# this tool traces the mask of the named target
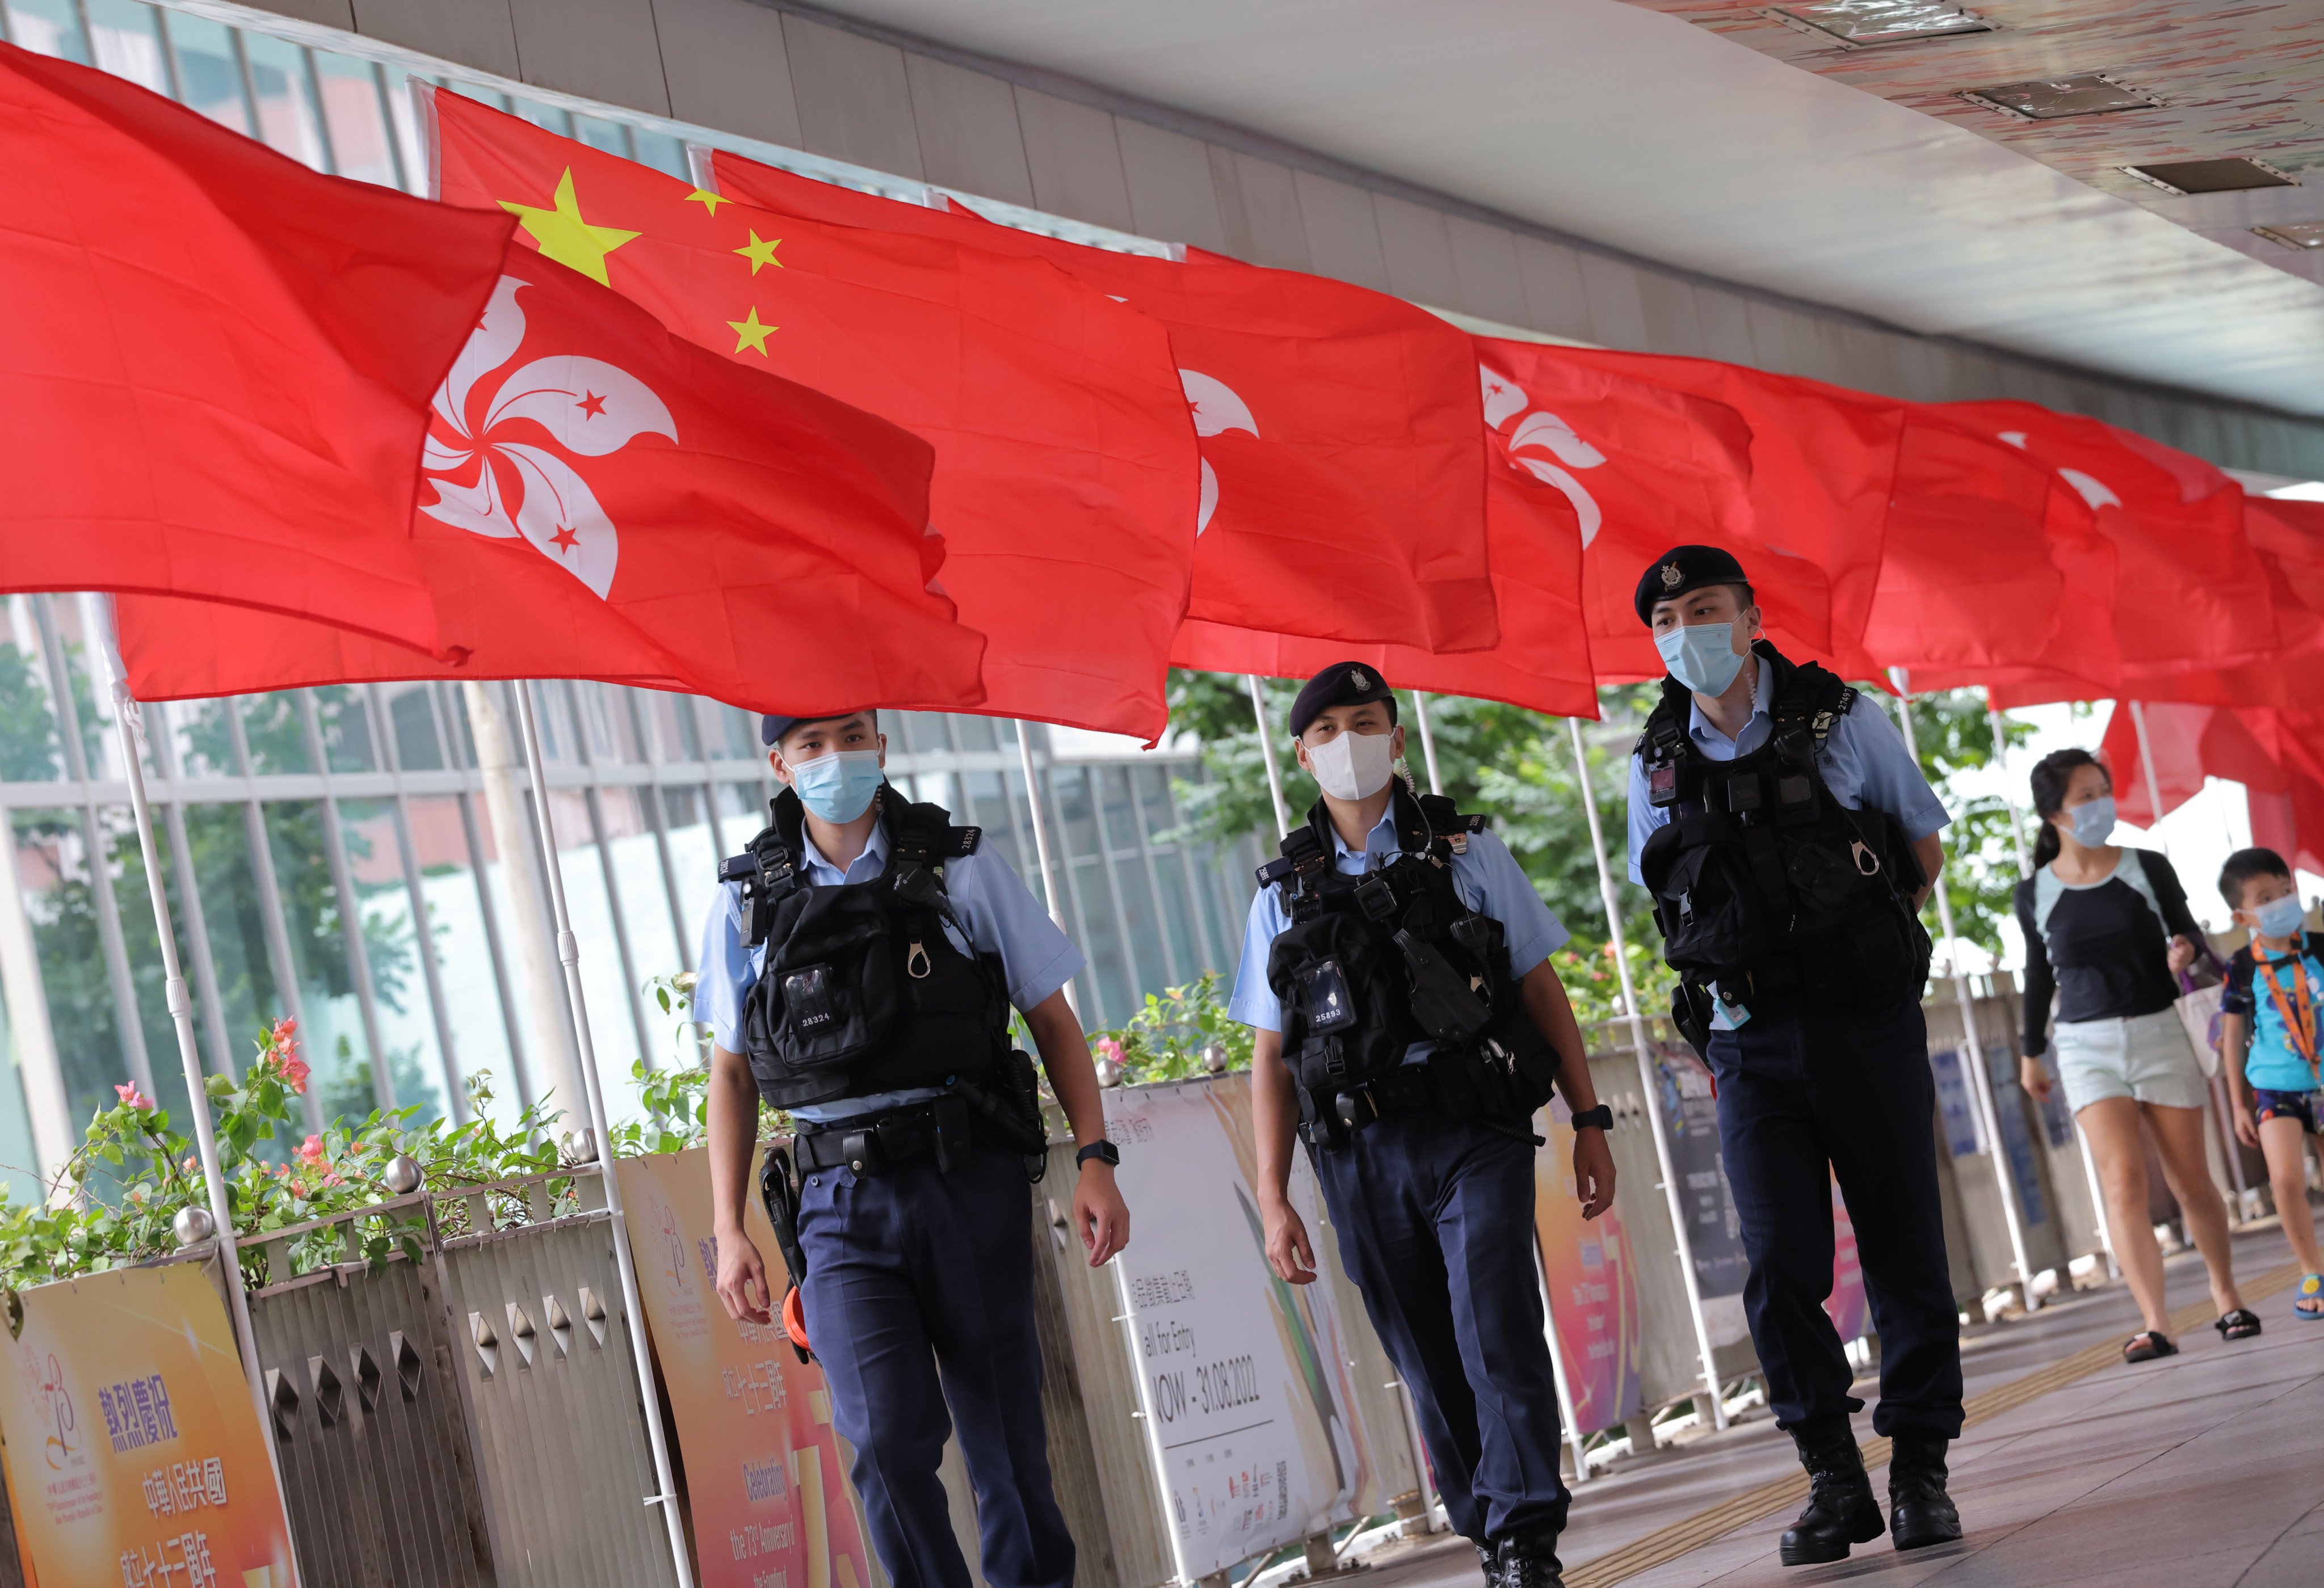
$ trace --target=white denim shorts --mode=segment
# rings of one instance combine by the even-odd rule
[[[2056,1024],[2052,1043],[2069,1108],[2077,1112],[2092,1103],[2109,1097],[2130,1097],[2141,1103],[2183,1108],[2201,1108],[2209,1102],[2208,1088],[2183,1023],[2175,1008],[2143,1015]]]

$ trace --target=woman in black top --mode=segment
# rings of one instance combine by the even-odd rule
[[[2035,849],[2036,874],[2017,886],[2015,906],[2027,952],[2021,1085],[2039,1098],[2053,1085],[2042,1060],[2056,992],[2055,1057],[2060,1080],[2098,1170],[2107,1207],[2108,1239],[2148,1326],[2123,1347],[2126,1361],[2140,1362],[2176,1353],[2168,1334],[2162,1256],[2149,1222],[2142,1119],[2153,1134],[2168,1182],[2205,1262],[2221,1332],[2231,1339],[2260,1333],[2259,1319],[2244,1308],[2235,1288],[2224,1202],[2209,1174],[2204,1134],[2208,1086],[2176,1007],[2177,973],[2191,964],[2204,936],[2165,858],[2107,843],[2116,818],[2109,775],[2088,752],[2070,748],[2043,758],[2031,776],[2034,808],[2043,823]]]

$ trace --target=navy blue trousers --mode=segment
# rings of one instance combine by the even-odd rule
[[[1735,1032],[1713,1032],[1707,1057],[1716,1077],[1724,1168],[1737,1204],[1749,1269],[1745,1292],[1746,1313],[1780,1427],[1846,1415],[1862,1407],[1849,1393],[1853,1373],[1823,1304],[1831,1292],[1835,1246],[1830,1179],[1836,1175],[1853,1225],[1881,1358],[1881,1394],[1873,1426],[1882,1436],[1913,1430],[1958,1437],[1963,1419],[1959,1320],[1949,1272],[1934,1156],[1934,1086],[1927,1058],[1925,1023],[1917,1001],[1872,1014],[1823,1012],[1771,1001]]]
[[[835,1427],[855,1449],[851,1474],[863,1503],[873,1547],[895,1588],[970,1588],[971,1577],[954,1537],[938,1471],[947,1435],[956,1431],[976,1504],[983,1580],[993,1588],[1068,1588],[1074,1575],[1075,1547],[1054,1498],[1040,1401],[1042,1369],[1034,1311],[1030,1209],[1021,1156],[982,1145],[946,1173],[926,1157],[865,1177],[844,1169],[809,1174],[801,1189],[800,1238],[809,1269],[802,1297],[808,1331],[829,1384]]]
[[[1411,1394],[1436,1483],[1454,1530],[1475,1541],[1564,1527],[1570,1498],[1559,1473],[1561,1427],[1536,1256],[1534,1151],[1529,1139],[1450,1120],[1432,1111],[1393,1115],[1356,1133],[1347,1146],[1312,1152],[1345,1268],[1361,1290],[1370,1320]]]

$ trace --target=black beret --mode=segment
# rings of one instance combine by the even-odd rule
[[[1395,695],[1378,670],[1366,664],[1350,661],[1333,664],[1318,672],[1302,687],[1290,711],[1289,730],[1296,739],[1327,708],[1386,701],[1392,723],[1397,718]]]
[[[801,723],[838,720],[858,713],[854,711],[806,717],[793,716],[762,715],[761,736],[762,745],[775,747],[789,730]]]
[[[1724,548],[1687,544],[1671,549],[1645,570],[1637,587],[1635,605],[1640,622],[1651,624],[1653,605],[1709,585],[1750,583],[1740,564]]]

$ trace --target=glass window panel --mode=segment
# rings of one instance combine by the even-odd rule
[[[1131,773],[1149,843],[1174,831],[1179,823],[1172,795],[1169,769],[1164,766],[1148,764],[1134,766]]]
[[[238,697],[252,773],[256,775],[310,773],[314,771],[295,691]]]
[[[1163,923],[1182,978],[1191,981],[1204,968],[1226,969],[1231,968],[1208,965],[1193,922],[1184,872],[1176,852],[1165,850],[1156,854],[1154,873],[1160,886]]]
[[[313,690],[319,730],[329,770],[336,772],[363,772],[379,769],[373,742],[370,717],[365,702],[358,690],[347,685],[327,685]]]
[[[705,758],[702,736],[699,730],[695,702],[689,697],[666,693],[661,697],[668,736],[665,741],[666,750],[677,758],[697,760]]]
[[[449,738],[456,765],[466,767],[478,766],[473,734],[467,719],[466,689],[462,686],[447,684],[436,686],[436,698],[439,718]]]
[[[1093,859],[1075,864],[1074,877],[1083,906],[1081,943],[1095,976],[1099,1006],[1095,1014],[1099,1023],[1112,1025],[1126,1020],[1136,1005],[1134,985],[1112,911],[1103,862]],[[1085,1020],[1093,1013],[1084,1010]]]
[[[1004,745],[992,718],[962,713],[954,718],[953,724],[961,750],[967,753],[991,752],[1005,748],[1014,751],[1013,738]]]
[[[325,1116],[364,1117],[374,1106],[368,1048],[354,984],[326,844],[325,807],[318,802],[275,801],[263,806],[265,831],[279,885],[293,970],[299,980],[303,1026],[303,1055],[310,1066]]]
[[[80,739],[81,755],[91,776],[104,777],[116,766],[109,740],[110,713],[98,703],[110,701],[110,683],[101,681],[91,673],[89,652],[82,638],[83,602],[75,600],[45,597],[63,656]]]
[[[692,178],[685,147],[681,141],[667,134],[633,127],[630,131],[636,160],[669,175],[690,181]]]
[[[166,706],[148,708],[149,730],[155,713],[165,714],[169,725],[171,746],[179,776],[189,777],[228,776],[235,774],[227,715],[231,702],[215,700],[169,702]]]
[[[572,136],[571,120],[563,109],[520,96],[503,103],[503,107],[540,127],[561,136]],[[472,92],[463,87],[460,91],[466,93]]]
[[[187,1095],[182,1069],[178,1061],[174,1024],[167,1010],[165,976],[143,855],[131,811],[124,806],[101,808],[97,830],[111,870],[137,1016],[153,1075],[155,1099],[182,1118]],[[175,876],[168,831],[156,823],[155,846],[165,880]],[[172,915],[181,965],[188,956],[182,921]],[[101,955],[97,968],[104,973]]]
[[[691,969],[698,942],[681,942],[675,937],[659,847],[646,816],[645,804],[636,789],[607,788],[599,793],[600,817],[615,872],[636,971],[641,979]],[[658,1028],[661,1019],[659,1006],[648,1000],[649,1028]],[[652,1056],[658,1065],[670,1064],[673,1051],[666,1048]]]
[[[385,703],[398,765],[404,770],[436,770],[444,767],[443,746],[433,712],[433,691],[425,684],[393,684],[379,686],[379,698]]]
[[[585,796],[580,790],[551,790],[549,799],[572,927],[578,942],[579,962],[593,991],[587,1007],[599,1077],[610,1120],[640,1116],[632,1069],[641,1058],[629,1000],[638,993],[625,985],[604,870],[592,834]],[[565,1100],[569,1129],[586,1109],[580,1099]]]
[[[1120,766],[1102,766],[1090,768],[1103,800],[1103,830],[1109,851],[1117,855],[1134,855],[1138,853],[1137,811],[1132,802],[1128,768]]]
[[[96,65],[161,95],[171,95],[170,77],[158,20],[152,7],[134,0],[88,0],[86,10]]]
[[[16,45],[36,53],[69,60],[84,65],[91,64],[91,57],[73,0],[7,0],[6,9],[11,38]]]
[[[117,1103],[113,1088],[128,1079],[115,1005],[101,946],[97,916],[78,814],[66,810],[23,809],[10,812],[17,875],[34,937],[67,1094],[69,1120],[83,1123],[96,1109]]]
[[[625,128],[620,124],[584,115],[576,115],[571,117],[571,134],[595,149],[623,158],[630,158],[631,151]]]
[[[0,644],[0,777],[11,782],[50,782],[61,776],[61,747],[29,599],[19,595],[7,601],[12,643]]]
[[[385,115],[378,78],[372,63],[318,50],[311,56],[323,124],[327,129],[333,162],[340,175],[391,187],[401,185],[392,131]]]
[[[221,1012],[231,1048],[229,1058],[238,1073],[254,1056],[256,1032],[290,1013],[267,950],[263,906],[248,840],[248,829],[243,806],[192,803],[184,814],[219,994]]]
[[[478,85],[455,79],[444,79],[440,86],[446,89],[470,98],[502,112],[521,114],[531,101],[512,103],[510,96],[499,91]]]
[[[0,1189],[19,1207],[41,1205],[46,1191],[32,1170],[38,1159],[22,1081],[22,1060],[17,1051],[12,1024],[4,1076],[0,1076]],[[5,1014],[5,1002],[0,1000],[0,1014]]]
[[[699,791],[673,789],[663,791],[664,819],[672,875],[681,918],[687,923],[692,936],[681,946],[685,968],[693,968],[701,947],[701,932],[717,895],[716,867],[722,856],[705,815],[705,801]],[[642,904],[633,908],[633,914],[642,914],[648,906]]]
[[[242,34],[260,138],[277,150],[320,171],[331,169],[322,131],[322,115],[304,50],[290,41],[253,31]]]
[[[1132,856],[1112,861],[1112,874],[1130,936],[1125,953],[1133,978],[1133,998],[1141,997],[1146,990],[1160,990],[1170,983],[1169,964],[1164,954],[1160,935],[1161,926],[1142,858]]]
[[[1052,820],[1064,831],[1065,852],[1077,859],[1102,853],[1085,767],[1049,768],[1047,782],[1053,801]]]
[[[487,1112],[498,1120],[512,1117],[520,1106],[501,993],[484,921],[483,903],[456,795],[414,797],[409,803],[410,834],[438,958],[447,1023],[453,1031],[462,1079],[486,1072],[496,1097]],[[489,846],[492,833],[480,812],[479,837]],[[509,922],[503,914],[499,921],[505,940]]]
[[[446,1113],[445,1067],[419,955],[422,948],[401,867],[392,803],[383,801],[343,801],[340,811],[350,874],[357,896],[382,1040],[389,1056],[391,1079],[398,1107],[419,1106],[418,1122],[441,1117]],[[367,1114],[373,1103],[368,1064],[359,1067],[360,1092],[342,1098],[327,1090],[326,1113],[335,1102],[349,1115]]]
[[[240,63],[236,58],[232,32],[224,23],[179,12],[171,14],[167,30],[176,61],[180,96],[189,106],[234,130],[248,133],[252,125]]]

